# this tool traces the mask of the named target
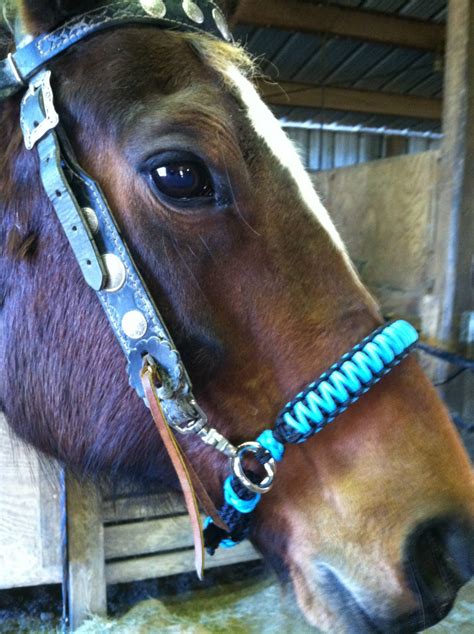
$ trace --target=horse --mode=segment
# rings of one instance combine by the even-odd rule
[[[195,395],[213,426],[236,444],[261,432],[288,399],[383,321],[379,306],[360,281],[336,229],[313,188],[295,150],[252,84],[256,67],[241,48],[201,34],[131,25],[102,32],[76,44],[48,65],[53,73],[55,104],[81,165],[101,186],[142,275],[171,332],[193,382]],[[299,605],[310,624],[329,632],[413,632],[436,623],[449,612],[459,589],[473,574],[474,485],[470,463],[444,405],[416,359],[411,355],[324,431],[303,444],[290,445],[276,477],[277,486],[261,499],[249,538],[293,588]],[[86,478],[126,478],[144,487],[177,488],[176,478],[147,409],[128,384],[122,353],[94,294],[87,285],[40,181],[38,155],[25,149],[19,126],[21,93],[0,102],[2,141],[0,160],[0,405],[13,431],[22,440]],[[17,8],[28,33],[36,37],[104,3],[87,0],[19,0]],[[228,461],[193,437],[182,437],[180,445],[215,503],[220,505]],[[221,0],[218,5],[230,20],[239,2]],[[2,46],[3,58],[14,44],[6,33]]]

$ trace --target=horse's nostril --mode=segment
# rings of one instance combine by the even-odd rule
[[[405,552],[405,572],[412,591],[418,599],[422,601],[424,609],[441,610],[452,604],[458,591],[471,577],[474,573],[474,535],[473,526],[467,521],[452,517],[443,517],[431,521],[419,526],[407,540]]]

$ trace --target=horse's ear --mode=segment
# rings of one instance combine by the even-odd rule
[[[20,13],[26,32],[36,35],[50,30],[59,25],[72,16],[81,14],[96,7],[99,3],[93,0],[20,0]]]

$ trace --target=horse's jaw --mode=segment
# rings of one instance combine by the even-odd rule
[[[474,524],[474,483],[471,466],[447,414],[414,360],[408,360],[388,378],[321,434],[304,444],[290,447],[279,469],[274,488],[262,502],[255,529],[256,543],[269,558],[282,562],[292,583],[299,607],[312,625],[328,632],[416,632],[435,624],[447,616],[459,590],[474,573],[474,545],[471,537]],[[409,385],[418,385],[415,393]]]

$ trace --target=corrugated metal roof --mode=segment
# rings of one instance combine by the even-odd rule
[[[259,61],[264,74],[278,81],[292,81],[331,87],[351,88],[432,98],[442,97],[443,75],[442,70],[443,60],[433,52],[427,52],[318,34],[292,33],[273,28],[256,28],[239,26],[234,34]],[[439,131],[440,125],[437,121],[382,116],[367,114],[278,107],[274,109],[276,113],[289,121],[309,121],[316,123],[322,120],[348,124],[378,127],[387,126],[392,128]],[[329,4],[377,11],[438,22],[445,20],[447,0],[337,0]]]

